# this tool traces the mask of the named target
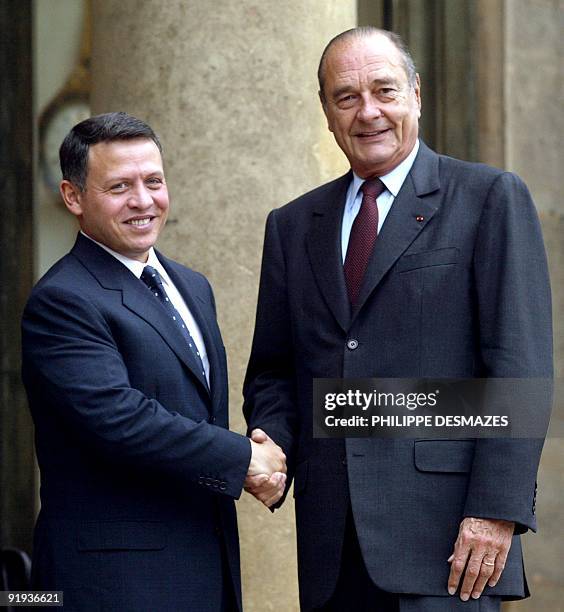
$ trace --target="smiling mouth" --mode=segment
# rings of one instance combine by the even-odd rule
[[[372,137],[379,136],[389,131],[392,128],[384,128],[386,129],[372,131],[370,132],[364,132],[357,134],[357,137],[362,138],[368,138]]]
[[[124,223],[132,225],[139,227],[147,226],[154,218],[155,217],[147,217],[145,218],[130,219]]]

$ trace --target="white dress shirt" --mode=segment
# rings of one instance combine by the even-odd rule
[[[153,247],[150,249],[147,262],[145,263],[126,257],[114,251],[81,231],[83,235],[93,241],[123,264],[139,279],[146,265],[150,265],[158,271],[162,279],[164,288],[166,293],[173,305],[180,315],[194,341],[201,358],[206,378],[209,386],[210,378],[210,369],[209,362],[205,345],[201,331],[184,300],[157,257]]]
[[[392,205],[394,200],[401,188],[413,164],[419,148],[419,140],[417,140],[410,154],[396,167],[386,175],[379,177],[384,184],[386,188],[377,199],[378,213],[378,234]],[[345,260],[351,231],[354,220],[360,209],[362,201],[362,193],[359,188],[366,180],[359,177],[353,172],[353,179],[348,187],[342,222],[341,242],[342,256],[343,264]]]

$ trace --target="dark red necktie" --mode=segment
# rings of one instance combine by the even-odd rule
[[[349,298],[352,305],[356,303],[368,263],[376,240],[378,228],[378,218],[377,197],[385,190],[385,186],[378,177],[364,182],[361,188],[363,195],[361,206],[352,226],[344,266],[344,272]]]

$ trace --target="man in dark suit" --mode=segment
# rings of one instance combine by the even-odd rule
[[[316,378],[551,378],[552,372],[550,293],[544,247],[534,206],[525,185],[511,173],[438,155],[417,139],[421,104],[420,83],[410,56],[398,35],[373,28],[360,28],[338,35],[325,49],[319,68],[320,97],[330,130],[351,164],[351,172],[270,213],[267,221],[255,334],[244,388],[246,416],[251,430],[258,426],[285,450],[294,480],[301,606],[306,610],[402,610],[498,610],[501,599],[527,596],[519,534],[535,528],[535,479],[543,440],[492,439],[440,440],[354,438],[331,440],[312,438],[312,381]]]
[[[74,127],[61,145],[62,195],[68,210],[77,217],[81,230],[73,250],[53,266],[34,288],[23,317],[23,376],[36,429],[36,446],[41,476],[41,508],[36,527],[33,557],[33,588],[64,591],[64,610],[198,611],[241,610],[241,598],[238,537],[234,502],[251,476],[267,485],[272,502],[280,497],[284,483],[285,459],[281,450],[264,435],[260,444],[228,430],[226,356],[217,323],[211,286],[203,276],[163,256],[153,247],[166,221],[169,205],[159,140],[147,124],[122,112],[88,118]]]

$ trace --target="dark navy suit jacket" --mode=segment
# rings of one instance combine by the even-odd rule
[[[450,557],[461,520],[466,516],[506,519],[517,522],[517,531],[536,528],[534,512],[535,480],[543,440],[490,439],[468,440],[312,439],[312,379],[317,378],[395,378],[552,377],[551,300],[545,253],[535,208],[523,181],[510,173],[437,155],[423,144],[378,236],[355,310],[351,313],[344,280],[341,250],[341,222],[350,173],[303,196],[268,215],[255,332],[245,386],[245,412],[251,428],[261,427],[284,448],[294,473],[301,602],[307,608],[321,605],[331,594],[337,578],[347,509],[350,502],[364,559],[370,576],[379,587],[392,592],[446,596]],[[526,592],[519,537],[515,535],[503,577],[490,594],[521,598]]]
[[[23,316],[23,376],[36,429],[36,446],[41,476],[41,509],[36,528],[33,561],[33,588],[64,591],[65,610],[187,610],[218,611],[220,604],[222,577],[221,546],[226,548],[233,587],[241,606],[239,553],[234,499],[240,496],[250,457],[250,443],[244,437],[228,431],[226,356],[216,320],[212,291],[205,277],[157,254],[190,309],[203,334],[210,363],[211,379],[210,392],[188,346],[160,303],[124,265],[81,234],[71,252],[51,268],[33,290]]]

